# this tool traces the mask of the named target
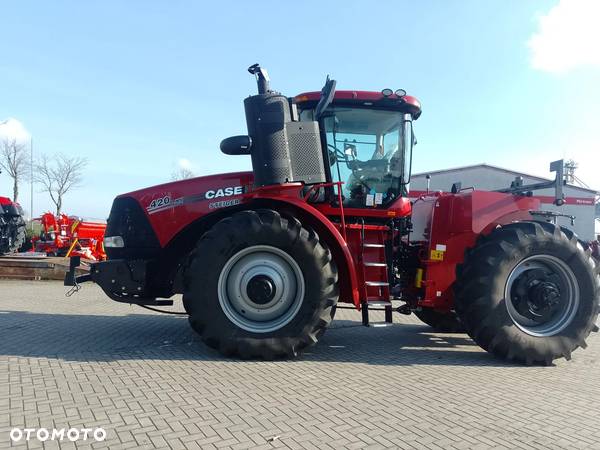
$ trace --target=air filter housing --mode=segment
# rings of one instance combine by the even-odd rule
[[[251,155],[254,174],[255,186],[262,186],[294,182],[303,182],[307,184],[321,183],[326,180],[318,122],[299,122],[293,120],[290,100],[281,94],[272,92],[247,97],[244,101],[248,132],[252,140]]]

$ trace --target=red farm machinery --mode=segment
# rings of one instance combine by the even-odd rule
[[[23,217],[23,211],[20,205],[12,201],[6,197],[0,197],[0,255],[17,252],[25,242],[26,236],[26,224]]]
[[[58,215],[48,212],[35,220],[40,222],[42,229],[39,237],[33,237],[32,242],[33,250],[51,256],[81,257],[93,261],[102,261],[106,259],[103,243],[104,234],[106,227],[106,223],[100,221],[84,220],[78,217],[62,214]]]
[[[248,69],[257,79],[259,93],[244,100],[248,134],[226,138],[220,148],[227,155],[251,155],[252,172],[220,174],[164,184],[121,195],[113,203],[104,240],[108,261],[92,264],[89,275],[74,276],[77,258],[73,259],[64,284],[77,287],[83,281],[95,281],[112,300],[145,306],[170,305],[174,294],[181,293],[190,324],[206,344],[229,356],[270,359],[296,355],[319,340],[340,307],[361,309],[364,325],[371,325],[369,311],[384,310],[385,325],[392,324],[392,313],[414,314],[435,328],[466,331],[481,347],[499,357],[529,364],[548,364],[582,346],[595,325],[598,312],[599,278],[589,251],[571,231],[557,227],[529,192],[554,185],[557,205],[562,201],[563,163],[553,163],[557,180],[543,185],[513,186],[502,192],[463,190],[421,196],[412,202],[408,198],[414,137],[413,124],[421,114],[420,101],[402,91],[335,91],[335,81],[328,79],[321,92],[309,92],[290,98],[271,90],[266,72],[256,64]]]

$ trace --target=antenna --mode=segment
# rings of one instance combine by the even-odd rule
[[[572,159],[570,159],[566,161],[564,165],[564,169],[565,179],[568,184],[574,184],[577,178],[575,175],[575,172],[578,167],[578,166],[577,162]]]

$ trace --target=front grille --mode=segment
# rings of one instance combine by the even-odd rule
[[[110,259],[140,259],[152,257],[156,255],[160,249],[160,244],[144,212],[138,202],[134,199],[130,197],[118,197],[113,203],[107,225],[105,236],[122,236],[125,244],[125,248],[106,248],[105,251]]]

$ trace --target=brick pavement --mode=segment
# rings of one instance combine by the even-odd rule
[[[366,329],[360,325],[360,313],[339,309],[336,320],[321,342],[295,361],[245,362],[225,359],[201,344],[184,317],[163,315],[110,301],[94,286],[85,286],[79,294],[67,299],[60,283],[0,281],[0,448],[10,447],[9,431],[14,427],[57,428],[106,428],[105,442],[79,441],[77,447],[106,448],[292,448],[296,449],[357,448],[480,449],[495,448],[600,448],[600,384],[597,370],[600,366],[600,338],[592,336],[587,350],[574,353],[573,362],[560,361],[553,367],[523,367],[496,360],[473,344],[466,335],[435,334],[413,317],[396,316],[397,327]],[[59,448],[58,442],[47,441],[44,448]],[[28,447],[41,448],[43,444],[30,439]],[[59,447],[74,448],[66,438]],[[28,445],[22,439],[17,446]]]

